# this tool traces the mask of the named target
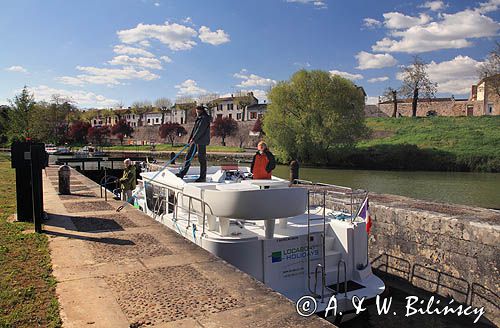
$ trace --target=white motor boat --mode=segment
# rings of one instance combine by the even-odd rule
[[[365,191],[335,186],[335,190],[324,190],[326,186],[298,180],[293,186],[288,181],[275,177],[268,180],[253,180],[247,167],[235,167],[213,166],[208,168],[206,183],[194,183],[199,174],[199,167],[191,167],[190,174],[181,179],[176,176],[177,168],[170,167],[160,170],[141,173],[142,179],[136,190],[136,204],[147,214],[193,242],[252,276],[295,302],[307,294],[317,300],[316,312],[324,312],[332,295],[337,301],[337,312],[347,313],[353,310],[352,297],[372,299],[386,290],[383,281],[373,274],[368,258],[368,239],[365,220],[357,216],[367,198]]]

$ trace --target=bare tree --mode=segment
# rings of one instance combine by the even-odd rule
[[[159,108],[162,114],[161,124],[163,125],[165,122],[165,116],[168,111],[171,111],[172,103],[170,99],[163,97],[162,98],[158,98],[154,103],[155,107]]]
[[[437,91],[437,84],[430,79],[427,72],[427,65],[419,56],[415,56],[411,65],[403,66],[401,70],[403,81],[400,91],[401,95],[408,98],[412,98],[412,115],[414,118],[417,114],[418,99],[425,98],[431,99],[434,98]]]
[[[393,103],[393,110],[392,117],[397,117],[397,111],[398,107],[397,98],[397,90],[393,89],[392,87],[388,87],[384,92],[382,96],[383,101],[392,101]]]
[[[498,41],[494,43],[496,47],[489,53],[488,57],[484,63],[480,66],[479,71],[479,78],[482,79],[487,78],[491,78],[490,83],[485,84],[488,89],[494,92],[500,97],[500,76],[497,74],[500,74],[500,44]]]

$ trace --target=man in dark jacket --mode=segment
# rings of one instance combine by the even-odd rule
[[[186,156],[186,160],[182,169],[177,175],[178,177],[183,178],[188,172],[192,159],[197,151],[198,153],[198,158],[200,165],[200,177],[194,182],[205,182],[206,180],[207,165],[206,156],[206,147],[210,142],[210,116],[206,112],[202,106],[197,106],[196,109],[197,117],[189,139],[190,148]]]
[[[273,154],[269,150],[266,143],[264,141],[260,141],[258,145],[258,152],[254,156],[251,165],[251,172],[253,176],[253,179],[272,179],[272,171],[276,166],[275,158]]]

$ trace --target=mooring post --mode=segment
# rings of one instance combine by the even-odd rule
[[[299,164],[297,160],[292,160],[290,163],[290,181],[292,184],[294,180],[299,179]]]
[[[70,172],[71,174],[70,168],[68,165],[64,165],[60,167],[58,171],[59,185],[59,194],[64,195],[69,195],[70,193]]]

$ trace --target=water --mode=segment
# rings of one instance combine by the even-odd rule
[[[476,206],[488,208],[500,209],[500,173],[441,172],[413,171],[387,171],[365,170],[350,170],[315,168],[300,168],[300,179],[345,186],[355,188],[359,188],[378,193],[384,193],[405,196],[419,199]],[[272,174],[283,178],[289,179],[289,166],[279,165]]]

